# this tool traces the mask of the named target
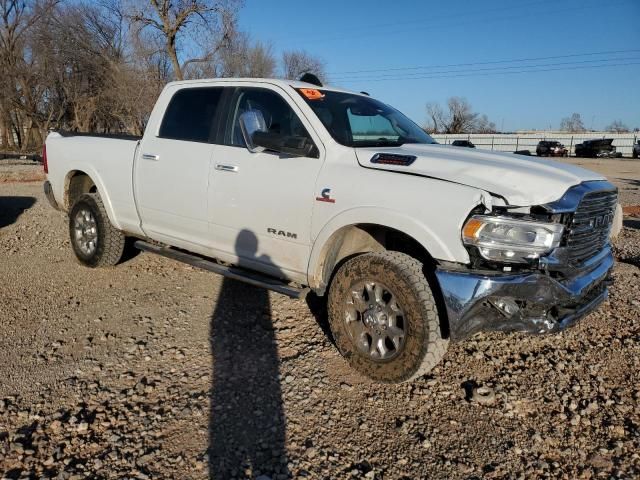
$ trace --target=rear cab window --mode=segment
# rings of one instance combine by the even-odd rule
[[[162,138],[205,143],[213,143],[216,132],[216,118],[223,92],[223,87],[196,87],[194,88],[184,88],[177,91],[170,100],[163,117],[158,136]]]

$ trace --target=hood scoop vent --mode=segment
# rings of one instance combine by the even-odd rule
[[[387,153],[377,153],[371,158],[370,162],[374,164],[378,164],[398,166],[409,166],[415,161],[417,157],[412,155],[395,154]]]

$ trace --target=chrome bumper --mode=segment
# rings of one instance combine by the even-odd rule
[[[540,334],[562,330],[588,314],[608,297],[609,276],[614,264],[612,250],[608,247],[598,255],[598,262],[593,262],[584,270],[569,279],[557,280],[542,272],[513,275],[480,275],[457,271],[437,270],[436,274],[443,296],[448,318],[451,339],[455,341],[464,339],[480,331],[521,331]]]
[[[54,209],[59,210],[60,210],[60,208],[54,196],[52,189],[52,187],[49,181],[45,181],[43,187],[45,195],[47,198],[50,204]]]

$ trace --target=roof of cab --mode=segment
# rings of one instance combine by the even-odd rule
[[[293,80],[269,78],[260,78],[235,77],[231,78],[222,78],[200,79],[175,81],[167,84],[167,86],[172,85],[181,85],[206,84],[220,84],[236,82],[259,83],[270,84],[279,86],[283,88],[290,87],[295,89],[306,88],[318,89],[362,95],[362,93],[329,86],[324,86],[320,87],[314,84]]]

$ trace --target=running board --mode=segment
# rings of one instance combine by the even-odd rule
[[[247,271],[234,267],[224,266],[200,256],[180,251],[170,247],[157,245],[140,240],[137,240],[134,245],[138,249],[144,251],[153,253],[221,275],[228,278],[273,291],[297,299],[304,298],[310,290],[307,288],[299,288],[291,286],[277,279],[257,273]]]

